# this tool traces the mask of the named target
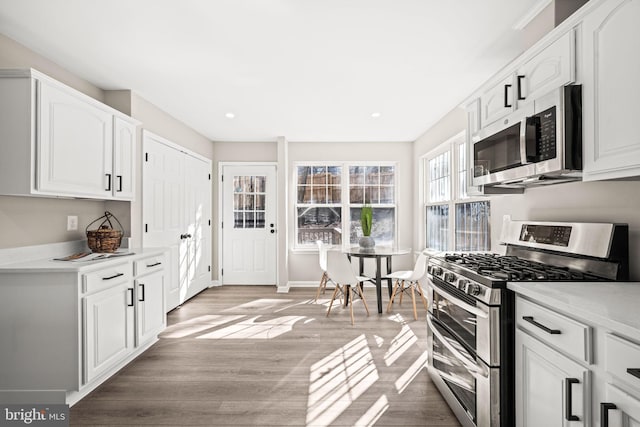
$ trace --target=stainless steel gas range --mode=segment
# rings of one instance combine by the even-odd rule
[[[514,384],[514,296],[505,286],[510,281],[542,281],[563,282],[627,280],[628,276],[628,225],[619,224],[513,221],[506,218],[503,224],[501,242],[506,245],[506,255],[487,253],[449,253],[431,257],[428,264],[428,284],[429,312],[427,317],[429,354],[428,363],[430,376],[464,427],[510,427],[515,425]],[[524,319],[535,324],[535,319]]]

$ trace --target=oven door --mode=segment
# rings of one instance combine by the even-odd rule
[[[465,426],[489,427],[500,424],[500,368],[489,368],[483,361],[475,357],[462,346],[451,333],[429,314],[427,318],[429,347],[429,371],[438,387],[454,412]]]
[[[434,278],[429,281],[428,288],[428,294],[430,302],[429,309],[431,316],[448,329],[448,333],[454,336],[468,349],[484,361],[488,366],[500,366],[500,348],[501,338],[500,307],[486,305],[452,286],[442,282],[438,278]]]

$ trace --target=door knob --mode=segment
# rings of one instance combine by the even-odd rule
[[[270,232],[272,234],[276,233],[275,232],[275,229],[271,229]]]

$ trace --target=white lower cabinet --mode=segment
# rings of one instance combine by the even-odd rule
[[[122,283],[83,298],[83,313],[84,347],[84,369],[83,384],[87,384],[121,360],[133,350],[133,341],[130,333],[133,319],[132,293],[128,283]]]
[[[569,422],[571,426],[590,426],[590,371],[586,368],[521,330],[516,331],[516,405],[517,427],[562,426]]]
[[[600,403],[600,427],[640,427],[640,396],[634,396],[611,384],[607,384],[605,389],[607,401]]]
[[[0,339],[0,400],[15,393],[36,393],[38,397],[65,393],[67,403],[73,404],[83,397],[154,343],[166,324],[164,292],[166,270],[164,250],[159,249],[110,261],[88,264],[68,263],[65,267],[33,269],[23,267],[15,269],[0,268]]]

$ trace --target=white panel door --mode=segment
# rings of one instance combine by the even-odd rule
[[[223,284],[276,284],[276,279],[277,228],[276,223],[276,165],[245,165],[223,165],[223,219],[222,278]]]
[[[208,287],[211,281],[210,265],[211,231],[211,164],[207,162],[189,155],[185,155],[185,224],[186,236],[185,243],[181,248],[181,255],[180,276],[184,286],[186,299],[190,298]]]
[[[163,295],[164,291],[164,271],[157,271],[139,278],[135,280],[137,300],[136,329],[136,346],[140,346],[156,336],[159,331],[163,329],[165,321],[165,307]]]
[[[186,287],[182,289],[179,271],[179,261],[181,254],[186,252],[186,239],[180,238],[185,234],[184,223],[184,205],[183,201],[184,185],[184,154],[145,134],[144,143],[143,184],[143,247],[168,247],[170,252],[168,281],[166,287],[166,303],[167,311],[174,308],[186,299]]]
[[[118,199],[133,200],[135,193],[135,171],[136,125],[130,123],[118,117],[114,117],[114,157],[113,166],[114,182],[112,187],[113,191],[113,196]]]

